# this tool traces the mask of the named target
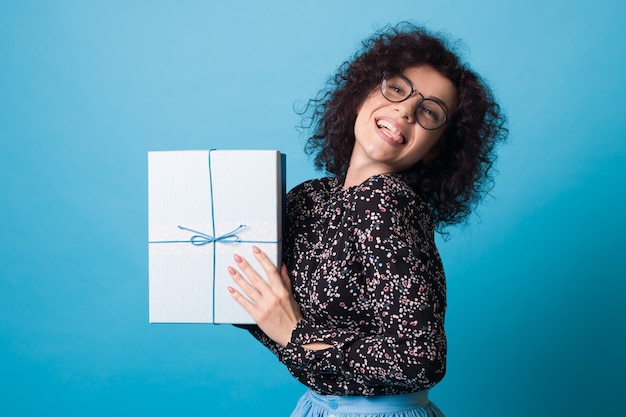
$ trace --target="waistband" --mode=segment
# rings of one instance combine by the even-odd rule
[[[357,413],[366,410],[370,413],[384,413],[399,412],[429,405],[428,390],[405,394],[373,396],[368,397],[362,396],[346,396],[322,395],[309,390],[304,394],[312,403],[318,406],[340,413]]]

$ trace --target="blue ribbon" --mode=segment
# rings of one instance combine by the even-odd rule
[[[149,243],[190,243],[195,246],[203,246],[210,243],[215,243],[219,242],[224,243],[234,243],[243,242],[247,243],[253,241],[242,241],[236,233],[247,225],[241,225],[229,232],[217,237],[212,236],[203,232],[184,227],[179,225],[179,229],[195,233],[197,233],[187,240],[149,241]]]
[[[230,243],[235,243],[240,241],[239,237],[237,236],[236,232],[246,226],[245,225],[241,225],[232,231],[218,237],[214,237],[198,231],[184,227],[179,225],[178,228],[182,230],[186,230],[191,232],[198,233],[190,238],[190,242],[195,246],[202,246],[206,244],[215,242]]]
[[[175,240],[153,241],[147,242],[150,244],[177,243],[190,243],[195,246],[203,246],[210,243],[223,243],[227,244],[242,243],[264,243],[277,244],[282,240],[246,240],[240,239],[236,232],[248,226],[244,225],[240,225],[235,229],[220,236],[214,237],[208,234],[178,225],[179,229],[197,233],[190,238],[185,240]]]

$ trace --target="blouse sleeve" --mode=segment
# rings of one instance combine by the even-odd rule
[[[446,340],[443,326],[445,310],[445,280],[440,259],[434,243],[434,235],[428,209],[416,200],[414,195],[403,189],[388,193],[377,187],[357,196],[352,208],[350,233],[360,259],[367,292],[371,297],[372,321],[378,324],[378,332],[365,334],[358,330],[330,328],[303,320],[294,329],[290,344],[276,352],[281,361],[291,368],[314,374],[335,374],[367,386],[381,386],[412,387],[416,389],[428,389],[441,380],[445,374]],[[323,351],[310,351],[301,346],[312,342],[323,342],[333,346]]]

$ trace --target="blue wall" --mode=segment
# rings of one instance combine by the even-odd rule
[[[449,281],[449,373],[431,395],[450,417],[484,416],[615,415],[622,409],[626,318],[622,308],[626,297],[624,243],[626,92],[626,3],[618,0],[576,1],[337,1],[319,0],[303,6],[291,1],[42,1],[0,0],[0,397],[0,416],[128,416],[287,415],[303,390],[270,354],[243,332],[229,326],[147,324],[147,150],[227,148],[279,149],[289,155],[289,188],[317,174],[302,151],[303,141],[294,127],[300,122],[292,107],[312,96],[341,62],[353,53],[360,39],[387,23],[411,18],[465,40],[468,60],[490,81],[510,117],[510,143],[501,149],[496,187],[469,226],[452,229],[449,241],[439,241]]]

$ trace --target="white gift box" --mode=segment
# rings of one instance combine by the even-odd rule
[[[281,228],[284,191],[284,156],[277,151],[254,150],[213,150],[209,151],[164,151],[148,153],[149,243],[149,322],[154,323],[253,323],[252,317],[230,296],[226,286],[236,286],[227,271],[228,264],[234,266],[233,254],[237,253],[247,258],[258,271],[263,272],[252,256],[252,245],[260,247],[278,267],[281,262]]]

